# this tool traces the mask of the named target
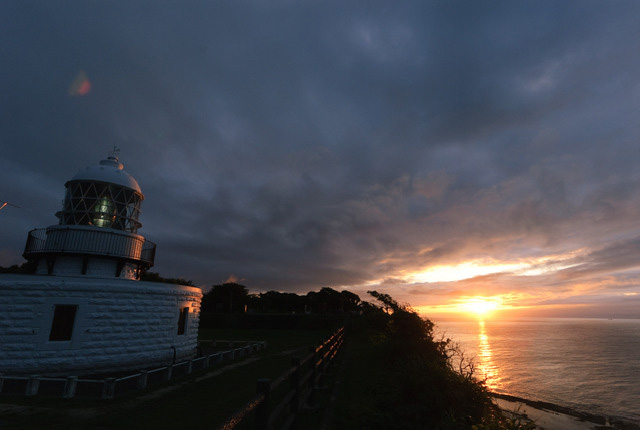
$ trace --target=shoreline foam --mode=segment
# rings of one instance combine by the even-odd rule
[[[505,394],[491,393],[492,397],[496,398],[499,408],[518,416],[522,416],[536,423],[536,427],[546,430],[640,430],[640,423],[627,418],[616,416],[608,416],[586,412],[546,402],[527,399]]]

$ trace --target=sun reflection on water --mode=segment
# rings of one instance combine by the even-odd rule
[[[486,386],[491,390],[495,390],[499,388],[501,379],[498,368],[494,364],[492,360],[492,351],[491,346],[489,343],[489,339],[486,333],[485,324],[484,320],[479,320],[479,332],[478,336],[479,340],[478,351],[478,361],[477,365],[481,377],[486,379]]]

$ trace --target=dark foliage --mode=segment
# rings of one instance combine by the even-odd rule
[[[370,304],[363,306],[364,313],[357,330],[360,341],[359,347],[362,355],[350,371],[348,384],[357,392],[357,399],[351,394],[351,405],[345,406],[347,417],[335,428],[403,429],[468,429],[474,424],[480,424],[492,406],[486,387],[469,375],[455,372],[449,361],[452,346],[448,340],[436,341],[433,335],[434,323],[424,319],[410,309],[400,305],[388,295],[370,291],[371,295],[379,302],[379,306]]]
[[[33,262],[26,262],[21,265],[13,265],[9,267],[0,267],[0,273],[6,273],[27,274],[34,274],[36,271],[36,264]]]
[[[242,313],[246,312],[249,297],[247,288],[237,283],[227,283],[219,285],[215,285],[206,293],[203,296],[201,304],[201,313]]]
[[[188,286],[195,286],[191,280],[186,280],[182,278],[165,278],[161,276],[155,272],[147,272],[142,273],[140,280],[143,281],[165,283],[176,284]]]
[[[317,292],[310,292],[305,295],[272,291],[256,294],[248,294],[246,287],[232,282],[220,285],[213,286],[211,290],[203,295],[201,308],[203,313],[268,313],[291,314],[341,314],[355,312],[360,309],[360,298],[355,294],[348,291],[339,292],[326,287]]]

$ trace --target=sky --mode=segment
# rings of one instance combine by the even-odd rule
[[[252,292],[271,290],[303,294],[325,287],[354,292],[366,300],[368,289],[383,292],[429,316],[494,308],[501,316],[640,317],[640,24],[640,1],[304,1],[282,0],[267,1],[29,1],[0,1],[0,201],[12,203],[0,210],[0,266],[20,264],[28,230],[57,224],[66,182],[81,169],[98,163],[116,146],[125,170],[138,180],[144,194],[140,233],[158,245],[154,270],[166,277],[183,277],[204,288],[228,281],[240,282]]]

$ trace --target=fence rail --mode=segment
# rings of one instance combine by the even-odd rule
[[[313,408],[316,402],[316,391],[323,388],[330,367],[344,341],[344,326],[336,332],[318,347],[312,347],[309,354],[302,359],[298,358],[292,358],[292,367],[286,371],[273,381],[269,379],[258,379],[257,384],[257,394],[252,398],[220,426],[219,430],[234,430],[253,413],[254,417],[254,429],[259,430],[266,430],[276,428],[288,429],[296,427],[299,414],[304,408]],[[289,387],[284,383],[289,381]]]
[[[0,394],[24,395],[29,396],[41,395],[66,398],[83,397],[90,397],[106,399],[112,399],[118,395],[136,390],[144,389],[151,385],[170,380],[174,377],[180,375],[190,374],[194,371],[206,369],[221,362],[235,360],[266,349],[266,341],[208,341],[214,344],[243,345],[236,348],[205,355],[197,358],[150,370],[141,370],[136,373],[116,378],[110,377],[99,379],[85,379],[74,376],[60,377],[56,378],[38,375],[20,376],[13,376],[0,374]]]

